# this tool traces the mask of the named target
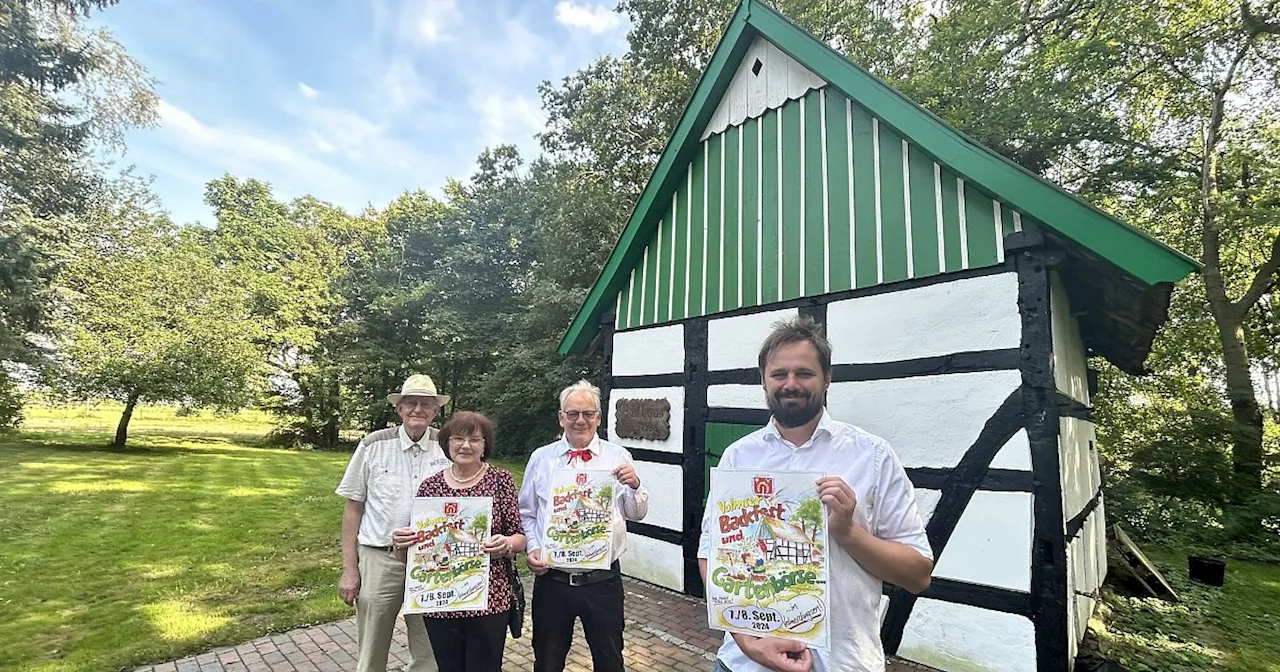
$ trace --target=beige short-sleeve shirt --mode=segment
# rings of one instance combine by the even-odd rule
[[[360,544],[370,546],[390,546],[392,530],[409,525],[413,497],[423,480],[438,473],[450,464],[437,442],[437,430],[431,427],[419,442],[411,441],[402,425],[373,432],[360,441],[336,490],[336,494],[351,500],[364,502],[365,507],[357,539]]]

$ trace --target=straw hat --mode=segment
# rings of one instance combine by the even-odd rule
[[[408,377],[403,384],[400,392],[387,395],[388,402],[395,406],[404,396],[422,396],[435,398],[438,404],[443,407],[451,398],[447,395],[437,394],[436,386],[429,376],[421,374],[415,374]]]

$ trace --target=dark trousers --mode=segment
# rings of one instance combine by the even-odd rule
[[[426,630],[431,642],[437,666],[441,671],[474,672],[500,672],[504,653],[508,612],[497,614],[458,618],[425,617]]]
[[[594,672],[623,672],[624,591],[620,574],[615,574],[612,578],[587,585],[571,586],[546,575],[536,577],[532,600],[532,641],[535,661],[534,672],[563,672],[572,643],[575,618],[581,618],[584,632],[591,654]]]

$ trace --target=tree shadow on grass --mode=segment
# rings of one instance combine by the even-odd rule
[[[112,446],[109,438],[98,434],[79,434],[60,432],[25,432],[12,436],[6,441],[0,436],[0,448],[6,444],[26,444],[56,451],[72,453],[97,453],[141,457],[168,457],[177,454],[190,454],[235,456],[256,451],[270,451],[286,453],[307,452],[294,450],[279,450],[266,445],[261,440],[251,440],[248,436],[241,440],[233,435],[202,435],[142,434],[131,438],[124,448]]]

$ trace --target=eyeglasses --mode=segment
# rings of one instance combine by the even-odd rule
[[[581,416],[584,419],[588,421],[595,419],[599,412],[593,410],[583,411],[571,410],[569,411],[560,411],[569,419],[575,421]]]
[[[484,445],[484,441],[483,437],[473,437],[451,436],[449,439],[449,443],[454,446],[462,446],[470,444],[471,445],[482,446]]]
[[[433,400],[407,400],[402,400],[396,405],[403,406],[407,409],[414,410],[421,408],[425,410],[434,410],[439,408],[438,404]]]

